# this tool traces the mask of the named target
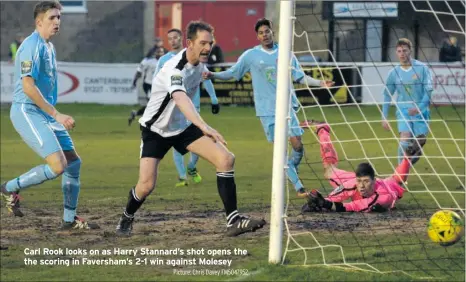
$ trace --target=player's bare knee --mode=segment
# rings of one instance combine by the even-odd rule
[[[138,196],[143,196],[143,198],[147,196],[154,190],[155,186],[155,179],[140,179],[137,184],[136,187],[136,192]]]
[[[49,165],[52,171],[57,175],[61,175],[64,171],[66,168],[67,164],[66,160],[65,162],[58,162],[50,164]]]
[[[65,170],[68,164],[68,163],[63,154],[59,155],[54,155],[46,158],[47,162],[47,163],[53,172],[57,175],[61,175]]]
[[[219,158],[217,162],[216,167],[219,171],[225,171],[234,170],[235,156],[233,153],[229,152],[225,152]]]

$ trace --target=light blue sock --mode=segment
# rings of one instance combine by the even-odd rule
[[[290,158],[292,162],[295,167],[296,168],[297,168],[301,161],[303,157],[304,151],[304,149],[303,149],[299,152],[292,149],[292,150]]]
[[[398,151],[398,163],[399,165],[402,161],[403,160],[405,151],[408,147],[410,143],[407,141],[400,141]]]
[[[303,185],[299,178],[296,170],[295,167],[292,162],[294,161],[291,159],[288,160],[288,165],[287,174],[288,178],[293,185],[296,191],[299,191],[302,187],[303,189]]]
[[[190,162],[188,164],[188,169],[193,169],[195,168],[197,163],[199,159],[199,156],[197,154],[191,153],[190,154]]]
[[[34,167],[29,171],[18,177],[14,179],[7,182],[6,187],[7,192],[13,192],[25,189],[31,186],[40,184],[48,180],[54,179],[59,176],[53,172],[49,165],[45,164]]]
[[[64,199],[64,214],[63,218],[65,222],[73,222],[76,215],[76,210],[78,202],[78,198],[80,190],[80,176],[81,160],[79,158],[68,164],[67,168],[66,168],[62,177],[62,188]]]
[[[177,150],[173,149],[173,158],[176,168],[178,172],[180,180],[181,179],[187,179],[186,170],[184,164],[184,159],[183,157]]]

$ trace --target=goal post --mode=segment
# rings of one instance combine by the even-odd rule
[[[277,90],[274,145],[273,152],[273,163],[272,186],[270,230],[269,257],[269,263],[278,264],[281,260],[282,254],[283,222],[285,199],[285,183],[286,179],[285,172],[287,145],[288,147],[287,138],[290,99],[289,90],[291,85],[290,76],[290,61],[291,57],[293,33],[294,1],[280,1],[279,40],[280,47],[278,51],[277,77],[282,78],[277,80]]]

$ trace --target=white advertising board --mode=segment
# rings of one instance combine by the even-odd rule
[[[381,1],[379,2],[333,2],[333,16],[336,18],[377,18],[398,17],[398,2],[385,2]]]
[[[113,104],[138,104],[137,90],[131,88],[132,82],[138,64],[111,64],[77,63],[57,62],[58,74],[58,103],[90,103]],[[1,62],[0,82],[1,84],[1,103],[7,103],[12,102],[14,87],[14,65],[6,62]]]

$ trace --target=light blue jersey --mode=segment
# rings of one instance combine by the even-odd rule
[[[261,45],[251,48],[242,54],[235,65],[223,72],[215,73],[214,78],[225,80],[233,78],[239,81],[247,72],[251,72],[255,107],[256,111],[256,116],[275,116],[277,78],[278,44],[274,44],[273,48],[269,50],[264,49]],[[295,56],[293,54],[291,63],[293,79],[298,82],[306,75],[300,66]],[[290,90],[293,91],[292,98],[292,106],[297,108],[298,104],[297,99],[293,89]]]
[[[47,43],[36,30],[28,37],[24,41],[18,50],[15,61],[15,85],[13,101],[10,111],[10,118],[16,130],[27,144],[38,154],[44,158],[57,151],[67,151],[74,150],[74,145],[65,127],[48,114],[39,108],[24,92],[22,84],[23,77],[29,76],[33,78],[36,85],[45,99],[52,105],[57,104],[57,68],[55,52],[52,43]]]
[[[57,101],[57,68],[55,51],[52,43],[48,43],[35,31],[23,41],[17,52],[15,63],[15,70],[14,74],[15,84],[13,100],[13,103],[21,103],[34,104],[34,102],[24,93],[22,83],[22,77],[29,76],[34,79],[36,85],[44,97],[50,104],[55,105]]]
[[[428,115],[432,89],[432,77],[429,68],[423,63],[414,59],[411,61],[412,65],[408,70],[404,69],[399,65],[393,68],[388,75],[384,92],[383,119],[387,119],[389,108],[392,96],[397,92],[396,106],[397,104],[397,114],[408,115],[408,110],[411,108],[419,108],[421,115]]]
[[[218,104],[218,100],[215,91],[214,87],[211,81],[212,80],[207,80],[203,82],[205,88],[211,99],[211,103],[214,104]],[[155,77],[164,64],[178,53],[172,52],[168,52],[168,53],[162,56],[159,60],[155,71],[153,77]],[[192,101],[199,113],[200,110],[200,96],[201,92],[199,87],[197,91],[192,100]]]

